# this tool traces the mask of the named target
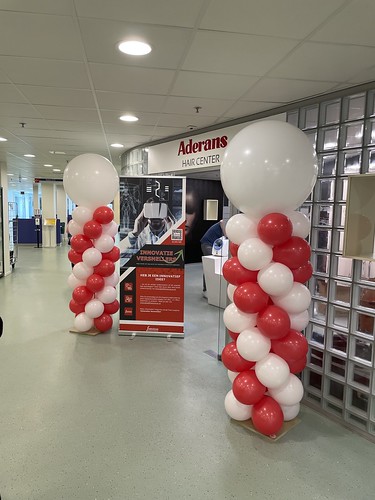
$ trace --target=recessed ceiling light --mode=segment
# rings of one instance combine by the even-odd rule
[[[61,170],[59,169],[54,168],[53,171],[56,172],[61,172]]]
[[[138,41],[124,41],[126,42],[121,42],[118,47],[120,51],[126,54],[138,56],[145,55],[151,52],[152,49],[150,45],[146,43]]]
[[[60,151],[49,151],[50,154],[60,155],[64,155],[67,153]]]
[[[53,167],[53,165],[51,164],[44,164],[44,167]]]
[[[125,146],[122,144],[118,143],[115,143],[111,144],[111,147],[118,148],[122,148]]]
[[[35,158],[35,155],[33,154],[25,154],[22,156],[30,158]]]
[[[15,174],[10,173],[6,174],[9,176],[13,176]]]
[[[25,181],[28,180],[27,178],[23,177],[20,179]]]
[[[8,140],[6,138],[2,137],[0,137],[0,142],[5,142]]]
[[[124,115],[119,118],[119,119],[126,122],[134,122],[138,121],[138,117],[131,115]]]

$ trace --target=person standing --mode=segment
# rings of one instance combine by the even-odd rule
[[[203,257],[204,256],[212,255],[212,248],[215,241],[225,235],[225,225],[224,220],[220,220],[220,221],[212,225],[206,232],[200,240]],[[204,273],[203,274],[203,294],[206,298],[206,283]]]

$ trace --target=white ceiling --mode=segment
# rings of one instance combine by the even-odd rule
[[[375,0],[367,0],[150,0],[0,0],[0,135],[9,140],[0,144],[0,161],[6,162],[10,179],[27,178],[30,185],[35,177],[63,177],[44,164],[63,170],[70,159],[81,153],[90,152],[107,156],[119,170],[121,153],[131,147],[188,131],[188,126],[205,127],[323,93],[375,80]],[[147,41],[154,47],[150,54],[142,57],[126,56],[116,49],[120,41],[132,38]],[[118,118],[127,111],[140,117],[136,124],[121,123]],[[125,147],[120,150],[110,147],[111,143],[122,143]],[[35,154],[35,159],[23,158],[26,153]],[[64,151],[65,155],[53,155],[50,151]],[[196,105],[201,107],[198,115],[195,109]]]

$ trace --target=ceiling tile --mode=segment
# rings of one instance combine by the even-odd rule
[[[11,84],[1,83],[0,84],[0,102],[19,103],[27,103],[27,99],[19,92],[15,86]]]
[[[189,0],[188,2],[184,0],[163,0],[163,2],[144,0],[105,0],[75,0],[77,12],[80,17],[90,17],[102,19],[112,19],[130,22],[189,27],[193,27],[202,6],[206,3],[205,0]]]
[[[227,0],[214,0],[209,6],[200,24],[200,28],[233,32],[274,36],[300,39],[304,38],[338,8],[344,4],[344,0],[313,0],[267,0],[258,1],[240,0],[231,0],[229,8]]]
[[[44,0],[32,0],[32,2],[29,0],[9,0],[6,2],[2,1],[0,5],[0,10],[10,11],[27,12],[50,14],[63,15],[72,15],[73,11],[72,8],[72,4],[71,0],[58,0],[57,2],[53,2]]]
[[[168,114],[164,113],[159,115],[158,126],[177,127],[185,129],[186,132],[189,126],[199,127],[200,128],[208,126],[213,124],[215,119],[214,117],[209,117],[195,113],[188,117],[183,114]]]
[[[164,113],[169,113],[182,114],[193,117],[197,112],[195,108],[200,106],[199,115],[216,117],[221,115],[233,102],[233,101],[229,99],[225,100],[221,99],[208,99],[185,97],[178,97],[170,96],[167,101],[163,109]]]
[[[280,102],[258,102],[242,101],[238,101],[221,117],[226,119],[225,120],[238,118],[241,117],[276,108],[284,104]]]
[[[303,80],[297,80],[263,78],[257,82],[243,98],[243,100],[256,101],[267,101],[270,97],[277,102],[289,102],[325,92],[333,88],[335,84],[332,82],[318,82]]]
[[[122,136],[127,137],[131,135],[151,135],[155,127],[154,125],[136,125],[121,123],[117,125],[113,123],[105,123],[103,124],[106,134],[117,134]]]
[[[174,69],[179,65],[192,36],[192,30],[179,28],[144,25],[137,25],[116,21],[110,21],[95,19],[83,19],[80,24],[86,56],[89,62],[109,63],[143,67]],[[117,47],[120,41],[132,39],[145,41],[153,47],[152,52],[142,57],[137,57],[121,53]]]
[[[4,71],[13,83],[17,84],[36,85],[83,89],[89,89],[90,87],[84,63],[72,61],[58,61],[49,59],[45,59],[22,57],[12,57],[0,56],[0,69]]]
[[[28,56],[33,57],[37,54],[41,57],[70,60],[82,60],[82,48],[78,31],[72,17],[2,11],[0,18],[0,41],[1,53],[16,56]]]
[[[374,81],[375,79],[375,66],[371,66],[371,67],[365,69],[365,70],[361,71],[353,76],[349,81],[351,83],[360,83]]]
[[[105,64],[91,63],[90,68],[95,90],[103,90],[119,92],[130,92],[152,94],[166,94],[171,84],[174,75],[174,71],[161,69],[152,69],[133,67],[128,67]]]
[[[180,71],[170,94],[176,96],[225,99],[237,99],[247,91],[258,79],[256,77],[209,73],[186,71]]]
[[[96,109],[83,108],[73,107],[75,108],[67,107],[54,106],[40,105],[36,105],[35,108],[44,118],[49,119],[57,120],[80,121],[90,121],[94,122],[98,121],[98,114]]]
[[[0,127],[1,125],[3,117],[15,117],[20,119],[31,118],[41,118],[40,114],[34,109],[34,107],[29,104],[13,103],[0,102]]]
[[[199,31],[193,42],[181,69],[188,70],[214,72],[229,74],[262,76],[273,67],[279,60],[285,56],[299,43],[294,40],[280,39],[272,37],[266,37],[209,31]]]
[[[116,92],[96,91],[97,100],[100,108],[107,110],[115,110],[118,112],[126,110],[130,112],[142,111],[157,112],[161,110],[165,101],[165,96],[139,94],[135,94]]]
[[[342,82],[349,79],[359,72],[368,67],[370,61],[375,61],[375,48],[344,45],[325,44],[321,43],[307,42],[302,45],[270,72],[268,76],[272,76],[284,78]]]
[[[24,94],[30,103],[35,104],[40,104],[73,107],[88,107],[95,108],[95,102],[91,91],[87,90],[73,89],[67,89],[52,87],[36,86],[18,85],[18,89]]]

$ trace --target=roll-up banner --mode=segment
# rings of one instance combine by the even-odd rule
[[[185,227],[185,178],[175,176],[120,177],[120,300],[119,335],[167,336],[184,337],[184,281]]]

